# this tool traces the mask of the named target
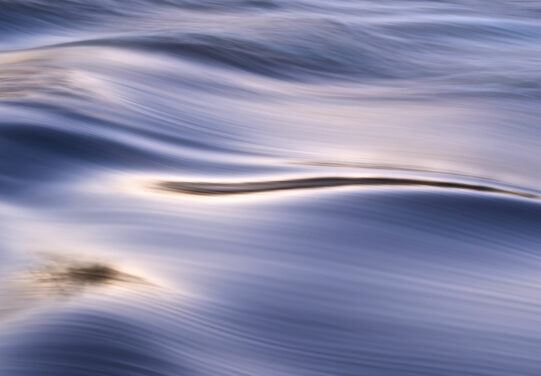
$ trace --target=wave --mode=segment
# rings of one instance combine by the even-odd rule
[[[540,4],[532,1],[406,0],[126,0],[0,0],[0,279],[0,375],[85,376],[98,374],[121,376],[355,375],[476,376],[539,375],[540,183],[538,150],[541,144]],[[65,258],[28,260],[35,252],[50,252]],[[259,200],[256,196],[272,192],[273,200]],[[286,194],[310,189],[311,194]],[[205,197],[234,196],[224,200]]]
[[[155,184],[158,189],[169,192],[199,195],[230,195],[267,192],[287,190],[323,188],[346,186],[369,186],[392,187],[427,187],[449,189],[457,189],[489,193],[494,193],[533,199],[541,199],[540,195],[517,190],[511,190],[485,185],[446,181],[426,180],[411,178],[381,177],[316,177],[312,178],[281,180],[253,181],[234,183],[166,181]]]
[[[183,375],[190,374],[171,353],[156,334],[144,324],[128,317],[98,312],[86,312],[67,315],[59,315],[41,319],[41,324],[33,324],[22,333],[10,338],[9,346],[1,346],[0,374],[5,375],[11,374],[71,376],[85,376],[91,374],[103,374],[119,376],[151,375],[156,376]]]
[[[292,3],[287,10],[268,14],[244,14],[238,10],[256,7],[281,7],[278,3],[266,1],[196,2],[179,2],[140,0],[129,7],[112,0],[89,4],[77,1],[46,3],[35,1],[6,3],[3,11],[5,28],[10,29],[10,21],[22,28],[14,33],[21,35],[19,46],[37,37],[36,43],[28,42],[31,47],[45,49],[62,47],[68,50],[78,46],[108,47],[171,55],[201,64],[216,65],[283,80],[296,81],[345,80],[366,83],[380,79],[387,85],[391,82],[402,84],[409,80],[452,84],[458,82],[477,82],[485,86],[509,83],[511,89],[527,86],[537,88],[530,75],[539,75],[535,63],[535,44],[541,33],[538,23],[528,17],[469,16],[454,2],[427,3],[434,7],[421,8],[415,18],[406,17],[395,7],[375,8],[380,18],[342,17],[349,9],[346,2],[311,12],[304,2]],[[455,15],[441,16],[440,12],[454,6],[461,10]],[[368,1],[355,8],[373,12],[374,4]],[[53,35],[49,44],[36,36],[40,33]],[[502,57],[501,48],[512,50],[512,55]],[[519,3],[508,6],[522,13]],[[324,10],[338,12],[335,16],[325,14]],[[208,9],[222,9],[228,12],[216,13]],[[27,23],[37,30],[23,29]],[[521,65],[517,67],[515,57],[520,57]],[[62,31],[53,32],[49,29],[61,27]],[[192,8],[200,10],[194,13],[185,11]],[[27,22],[16,17],[30,17]],[[155,26],[161,19],[163,26]],[[212,26],[205,29],[198,25]]]

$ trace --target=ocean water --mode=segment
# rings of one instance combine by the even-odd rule
[[[531,0],[93,0],[0,0],[0,376],[537,376],[541,374],[541,2]]]

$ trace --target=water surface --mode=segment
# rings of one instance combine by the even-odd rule
[[[366,376],[538,376],[541,372],[541,218],[539,152],[541,148],[541,5],[535,1],[504,0],[333,1],[311,0],[95,0],[0,0],[0,376],[178,376],[183,375]]]

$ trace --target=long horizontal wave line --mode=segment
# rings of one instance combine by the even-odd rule
[[[307,178],[279,180],[235,182],[204,182],[182,181],[162,181],[157,184],[157,188],[163,191],[196,195],[232,195],[303,189],[310,189],[346,186],[388,186],[397,187],[406,186],[429,187],[449,189],[458,189],[481,192],[502,194],[531,199],[541,199],[540,195],[519,190],[507,189],[487,185],[439,180],[433,180],[414,178],[374,177],[315,177]]]

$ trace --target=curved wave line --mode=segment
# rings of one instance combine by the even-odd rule
[[[345,186],[384,186],[403,187],[408,186],[429,187],[451,189],[459,189],[482,192],[502,194],[531,199],[540,199],[541,195],[518,190],[506,189],[487,185],[439,180],[427,180],[416,178],[374,177],[315,177],[307,178],[279,180],[235,182],[214,182],[162,181],[157,184],[157,188],[163,191],[196,195],[232,195],[303,189],[327,188]]]

